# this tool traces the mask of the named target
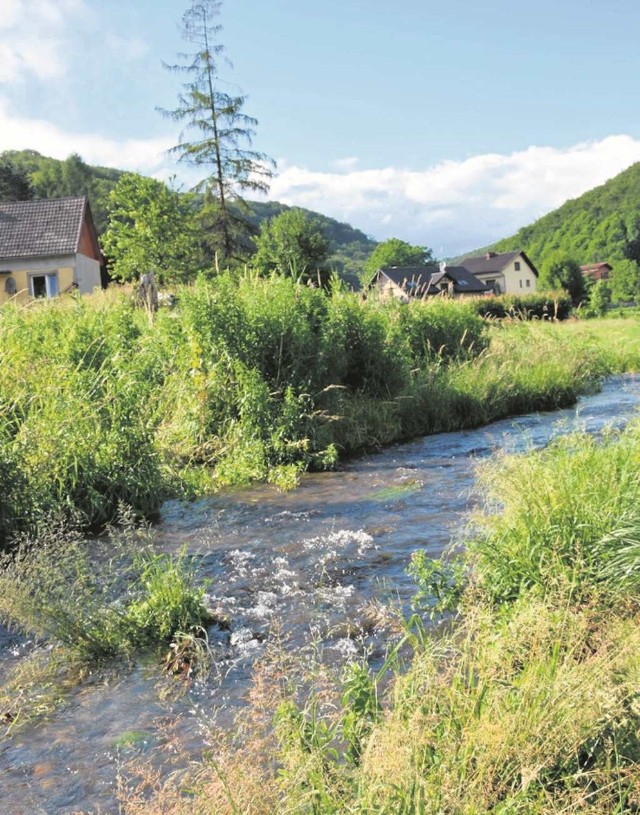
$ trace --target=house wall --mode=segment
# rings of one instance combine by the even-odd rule
[[[502,294],[506,293],[506,282],[503,274],[494,272],[492,273],[483,273],[474,275],[477,279],[486,284],[491,285],[498,285],[497,293]]]
[[[78,247],[78,252],[83,255],[98,261],[100,261],[99,249],[98,249],[94,235],[86,219],[84,219],[82,227]]]
[[[403,302],[407,302],[409,298],[406,294],[400,287],[387,277],[384,275],[379,275],[376,285],[377,290],[381,296],[400,298]]]
[[[75,280],[75,257],[71,256],[61,257],[26,259],[4,259],[0,261],[0,304],[14,298],[18,302],[28,302],[31,298],[30,277],[55,273],[57,277],[57,287],[59,294],[71,288]],[[17,293],[13,297],[7,293],[5,288],[7,279],[11,277],[15,280]],[[98,286],[99,284],[99,263],[98,268]]]
[[[77,262],[76,269],[76,276],[75,281],[78,285],[78,290],[82,293],[91,293],[95,287],[101,288],[100,264],[97,260],[79,253],[76,257]]]
[[[487,272],[479,273],[475,275],[481,281],[487,283],[493,280],[497,281],[500,286],[500,294],[507,294],[520,295],[533,293],[537,291],[537,277],[527,262],[522,256],[518,256],[512,261],[500,272]],[[520,264],[520,269],[516,270],[515,265],[518,261]]]
[[[609,279],[612,268],[608,264],[604,264],[596,268],[587,268],[581,267],[581,270],[584,277],[593,281]]]
[[[537,277],[525,259],[521,255],[509,263],[502,272],[505,282],[505,286],[504,293],[518,295],[533,293],[537,291]],[[520,270],[515,269],[515,262],[520,262]]]

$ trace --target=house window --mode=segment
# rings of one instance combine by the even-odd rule
[[[514,263],[514,267],[515,271],[520,271],[521,267],[521,265],[519,261],[515,261]]]
[[[519,283],[520,288],[523,288],[523,280],[521,279],[520,278]]]
[[[530,288],[530,281],[531,283],[530,279],[526,279],[526,287]]]
[[[55,297],[58,293],[58,285],[57,272],[41,275],[32,275],[30,278],[30,293],[35,298],[46,298]]]

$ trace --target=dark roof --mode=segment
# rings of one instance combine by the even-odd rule
[[[400,287],[406,289],[408,293],[415,293],[417,290],[424,294],[424,287],[428,284],[434,270],[433,267],[422,267],[382,267],[376,274],[382,273]]]
[[[466,269],[462,267],[447,267],[443,270],[438,266],[423,266],[421,267],[383,267],[376,275],[382,273],[410,295],[420,297],[426,294],[435,294],[440,292],[435,286],[446,276],[454,283],[454,292],[459,293],[469,293],[482,294],[492,290],[476,278]]]
[[[519,256],[522,256],[529,265],[536,276],[538,276],[538,271],[523,250],[504,253],[497,253],[487,252],[485,255],[466,258],[461,261],[461,265],[466,269],[473,274],[495,273],[499,273],[512,261]]]
[[[69,198],[11,202],[0,202],[0,258],[26,258],[75,254],[78,248],[83,221],[88,204],[85,196]]]
[[[474,276],[469,270],[462,266],[446,266],[443,272],[437,272],[441,275],[444,274],[453,280],[455,291],[460,292],[464,292],[485,293],[492,290],[488,286]]]

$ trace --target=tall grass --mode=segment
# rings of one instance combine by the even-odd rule
[[[332,468],[342,456],[414,435],[477,425],[514,412],[565,405],[611,370],[639,365],[638,323],[606,321],[605,326],[620,333],[616,343],[598,340],[598,323],[581,336],[569,326],[511,323],[491,327],[477,315],[474,304],[437,300],[404,304],[361,299],[335,290],[331,296],[288,279],[222,276],[178,291],[178,309],[160,311],[153,323],[124,296],[109,295],[34,304],[28,307],[4,306],[0,314],[0,471],[5,487],[0,497],[0,534],[5,542],[52,512],[81,519],[86,527],[99,528],[114,519],[120,501],[151,518],[167,495],[191,495],[229,484],[265,479],[286,487],[294,484],[303,470]]]

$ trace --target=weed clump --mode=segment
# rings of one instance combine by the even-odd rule
[[[208,622],[208,613],[204,605],[204,587],[197,584],[195,564],[183,549],[178,556],[155,552],[148,530],[128,527],[106,539],[89,542],[78,533],[59,523],[52,523],[34,539],[25,536],[13,551],[0,559],[0,620],[13,629],[42,641],[62,646],[77,659],[90,663],[129,656],[134,648],[168,644],[176,634],[190,632]]]

